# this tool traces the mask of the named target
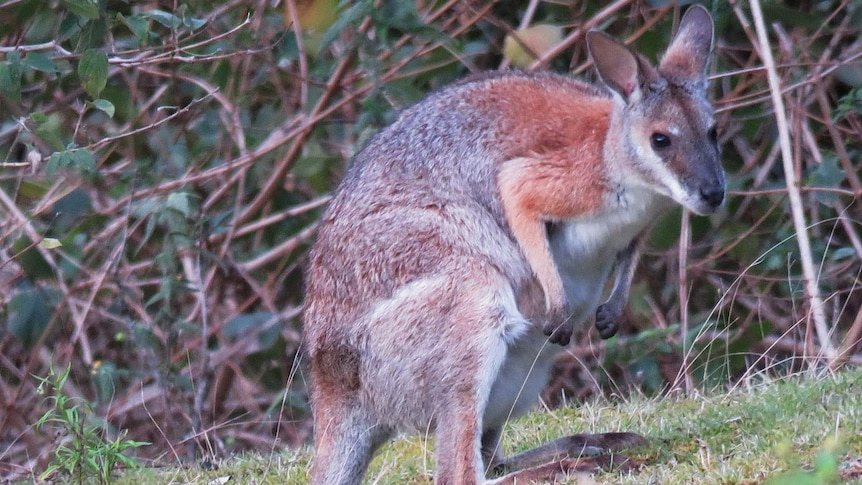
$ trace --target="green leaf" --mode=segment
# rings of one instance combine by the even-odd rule
[[[159,9],[145,13],[144,15],[164,26],[171,29],[175,29],[181,26],[182,22],[180,18],[173,14]]]
[[[830,253],[830,259],[834,261],[838,261],[843,259],[852,258],[856,253],[855,248],[851,247],[842,247],[835,250]]]
[[[178,10],[178,13],[182,19],[182,24],[187,27],[189,27],[194,30],[198,29],[204,26],[207,22],[207,20],[203,18],[196,18],[191,16],[187,5],[183,4]]]
[[[110,361],[103,360],[98,362],[98,365],[94,367],[91,374],[91,378],[101,403],[106,403],[112,398],[116,396],[116,384],[119,374],[116,364]]]
[[[844,83],[854,87],[858,87],[862,86],[862,62],[852,62],[840,66],[835,70],[834,75]]]
[[[206,19],[200,18],[188,17],[190,18],[183,18],[183,24],[195,30],[202,28],[207,23]]]
[[[824,188],[838,188],[846,178],[845,172],[839,167],[837,157],[833,155],[823,157],[823,161],[810,175],[808,183],[811,187]],[[818,200],[824,204],[830,205],[837,201],[837,195],[833,192],[823,191],[819,191],[814,194]]]
[[[254,313],[240,314],[227,323],[224,328],[225,335],[229,337],[237,337],[245,335],[265,329],[267,325],[276,322],[276,315],[270,312],[252,312]]]
[[[95,172],[97,168],[96,161],[90,151],[84,148],[79,148],[71,151],[72,159],[72,163],[80,170],[88,172]]]
[[[68,163],[64,159],[64,155],[66,155],[66,152],[54,152],[48,159],[45,166],[46,174],[48,178],[52,178],[55,174],[57,170],[64,167]]]
[[[64,168],[71,166],[81,171],[91,172],[95,172],[97,167],[96,162],[92,154],[86,148],[75,148],[53,153],[46,164],[46,174],[51,178],[57,169]]]
[[[0,94],[5,95],[8,99],[17,104],[21,104],[21,82],[22,70],[19,53],[13,51],[8,54],[5,62],[0,63]]]
[[[827,19],[824,13],[817,12],[814,8],[806,14],[800,15],[800,11],[798,7],[782,5],[777,2],[764,2],[763,9],[763,13],[768,26],[776,22],[783,24],[785,28],[800,27],[814,31],[827,23]]]
[[[37,125],[40,125],[46,123],[49,119],[48,115],[44,113],[39,112],[35,112],[30,115],[30,117],[31,121]]]
[[[106,113],[110,118],[113,118],[115,112],[115,108],[113,104],[109,101],[104,99],[95,99],[91,104],[95,108]]]
[[[85,89],[91,97],[96,98],[101,92],[107,84],[108,70],[108,59],[106,53],[95,49],[91,49],[84,52],[78,64],[78,75]]]
[[[35,70],[50,73],[57,73],[59,70],[54,63],[53,59],[42,53],[36,52],[31,52],[26,56],[22,62],[26,66]]]
[[[99,7],[98,0],[63,0],[63,3],[69,11],[70,11],[81,17],[91,20],[99,17]]]
[[[18,339],[24,347],[28,349],[36,343],[45,331],[52,314],[51,306],[54,301],[50,294],[38,289],[28,289],[15,294],[9,302],[7,309],[7,322],[9,331]]]
[[[48,466],[42,474],[38,477],[42,480],[46,480],[52,476],[55,472],[59,471],[61,467],[57,464],[53,464],[49,466]]]
[[[832,116],[833,122],[837,122],[849,114],[862,112],[862,85],[851,90],[845,95],[840,98]]]
[[[82,27],[80,33],[77,39],[77,52],[83,52],[88,49],[101,49],[109,42],[108,35],[109,26],[106,18],[100,18],[87,22]]]
[[[33,243],[30,239],[23,237],[13,242],[13,249],[15,253],[24,251],[17,260],[29,279],[36,280],[57,278],[52,268],[42,256],[40,252],[31,247]]]
[[[30,118],[36,126],[35,131],[36,135],[49,145],[53,149],[59,151],[63,150],[65,146],[62,139],[61,130],[61,119],[56,113],[49,116],[42,113],[32,113]]]
[[[153,352],[160,351],[162,347],[161,345],[161,341],[156,335],[152,329],[144,325],[136,324],[133,328],[133,334],[134,342],[138,345]]]
[[[326,31],[321,40],[319,50],[321,51],[329,46],[338,36],[344,29],[358,23],[364,18],[373,12],[374,7],[372,2],[365,1],[361,1],[346,9],[330,27]]]
[[[62,243],[58,239],[54,238],[43,238],[41,242],[40,241],[40,246],[46,249],[54,249],[60,247],[62,247]]]
[[[149,23],[146,19],[136,15],[126,17],[121,14],[118,14],[118,19],[124,23],[140,42],[146,42],[149,37]]]
[[[177,212],[187,219],[191,217],[193,212],[194,212],[192,195],[185,192],[174,192],[169,195],[166,201],[166,208]]]

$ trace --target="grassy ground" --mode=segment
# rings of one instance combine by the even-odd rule
[[[829,483],[862,483],[862,370],[853,370],[822,378],[797,377],[747,384],[728,392],[682,398],[645,399],[635,398],[622,402],[597,401],[552,412],[535,412],[511,424],[503,437],[509,452],[519,451],[567,433],[623,430],[641,433],[650,439],[652,447],[631,454],[645,465],[635,473],[602,472],[592,477],[572,477],[567,484],[724,484],[821,485]],[[158,484],[298,484],[307,482],[309,451],[305,449],[286,451],[269,456],[251,455],[230,458],[219,464],[218,470],[204,471],[198,468],[152,469],[127,472],[116,480],[117,485]],[[433,443],[423,437],[413,436],[394,441],[380,452],[367,473],[366,484],[425,484],[433,482]]]

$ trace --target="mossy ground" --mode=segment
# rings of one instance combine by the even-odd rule
[[[630,473],[603,472],[590,477],[573,477],[568,484],[759,484],[771,478],[774,483],[793,485],[862,482],[862,370],[850,370],[826,377],[791,377],[739,386],[727,392],[685,397],[633,398],[619,402],[599,400],[550,412],[538,411],[512,423],[503,436],[507,452],[516,452],[568,433],[624,430],[642,434],[651,440],[651,447],[630,454],[645,465],[639,471]],[[164,468],[127,471],[117,478],[116,485],[161,484],[306,484],[309,465],[309,449],[279,451],[269,456],[251,454],[229,458],[220,463],[217,470],[204,471],[199,468]],[[379,452],[367,473],[365,484],[427,484],[433,481],[433,439],[421,436],[411,436],[394,441]],[[819,475],[806,472],[817,467]]]

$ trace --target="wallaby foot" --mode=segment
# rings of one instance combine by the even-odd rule
[[[607,303],[599,305],[596,311],[595,326],[602,339],[608,339],[614,336],[619,331],[622,314],[622,309],[620,305]]]
[[[555,483],[564,480],[577,473],[590,473],[600,470],[625,470],[637,468],[640,466],[629,458],[622,455],[602,455],[596,457],[568,458],[517,471],[490,482],[494,485],[518,485],[532,483]]]
[[[623,450],[646,446],[649,442],[643,437],[635,433],[618,432],[599,434],[577,434],[561,438],[520,454],[509,457],[492,464],[493,470],[498,473],[509,473],[492,483],[507,484],[541,482],[553,483],[568,474],[576,472],[590,472],[600,470],[627,470],[639,467],[639,463],[617,452]]]

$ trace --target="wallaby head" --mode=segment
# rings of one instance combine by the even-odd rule
[[[606,146],[606,159],[619,167],[633,185],[644,185],[673,199],[685,207],[699,214],[712,213],[723,203],[725,192],[725,183],[712,108],[706,93],[706,70],[713,39],[713,22],[706,8],[694,5],[682,18],[678,32],[656,68],[643,58],[612,37],[597,31],[590,31],[587,36],[588,48],[601,79],[614,92],[615,108]]]

